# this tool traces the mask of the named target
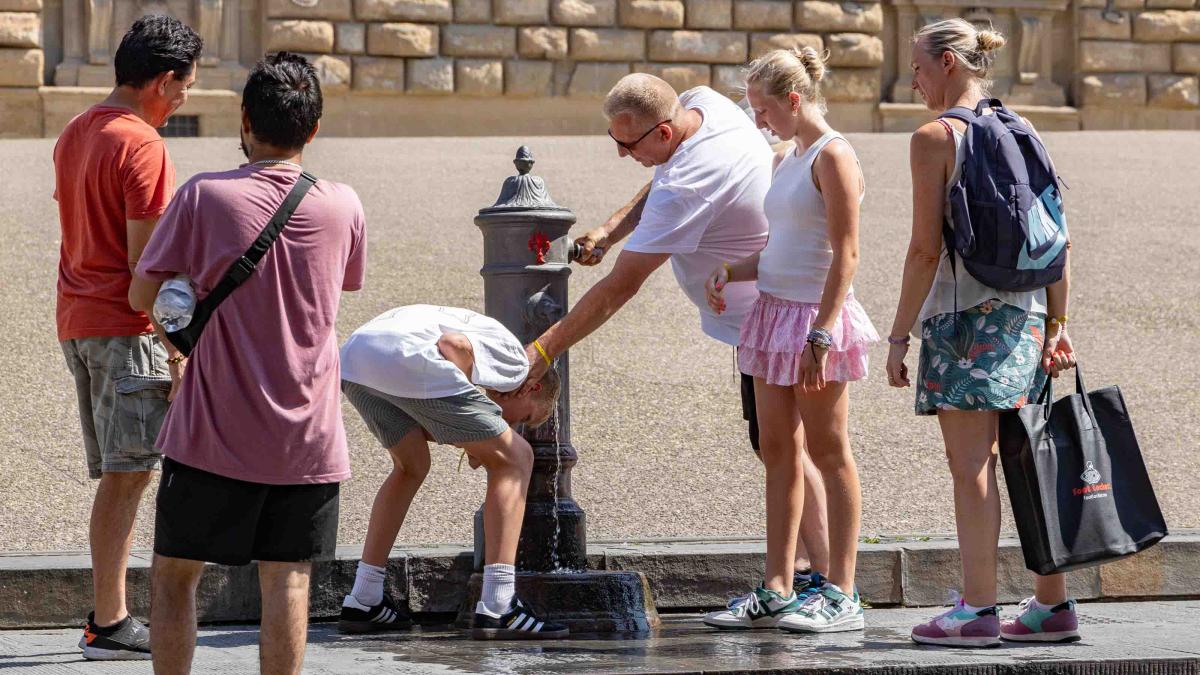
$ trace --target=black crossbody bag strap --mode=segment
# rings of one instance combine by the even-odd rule
[[[191,322],[184,329],[168,334],[168,338],[184,355],[189,355],[205,326],[218,306],[239,286],[253,274],[259,262],[279,236],[301,201],[318,179],[303,170],[293,187],[267,224],[246,252],[230,265],[221,279],[211,292],[196,305]]]

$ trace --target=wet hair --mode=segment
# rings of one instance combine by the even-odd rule
[[[534,401],[538,409],[528,425],[531,429],[541,426],[553,416],[559,396],[561,384],[560,376],[555,368],[549,368],[539,381],[543,388],[533,394]]]
[[[195,31],[177,19],[163,15],[147,15],[138,19],[124,35],[114,57],[115,82],[117,86],[127,86],[141,88],[164,72],[172,72],[176,80],[182,80],[191,73],[203,47],[203,41]]]
[[[629,114],[639,121],[645,120],[647,125],[665,120],[673,120],[681,109],[676,92],[667,82],[655,76],[643,73],[636,73],[622,77],[607,95],[603,105],[603,113],[609,121],[622,114]]]
[[[753,61],[748,65],[746,78],[747,84],[758,83],[762,86],[765,93],[771,96],[783,98],[794,92],[806,103],[818,106],[823,114],[826,110],[826,104],[820,90],[820,84],[826,73],[825,59],[812,47],[786,49],[776,49]]]
[[[255,138],[278,148],[292,150],[303,148],[316,127],[323,111],[323,98],[317,74],[312,65],[303,57],[297,54],[283,51],[266,56],[256,64],[250,73],[243,91],[242,108],[248,117],[251,131]]]
[[[988,77],[994,63],[994,52],[1006,44],[1006,39],[1000,34],[991,30],[980,30],[966,20],[959,18],[953,18],[929,24],[920,29],[913,37],[913,42],[918,44],[924,41],[923,50],[932,57],[939,60],[946,51],[951,52],[962,67],[979,81],[985,91],[991,84]]]

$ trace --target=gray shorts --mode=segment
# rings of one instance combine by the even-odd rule
[[[427,432],[437,443],[454,445],[491,439],[499,436],[509,429],[509,424],[503,420],[501,408],[479,390],[444,398],[418,399],[397,397],[360,384],[342,380],[342,391],[364,420],[370,431],[385,448],[391,448],[414,429],[420,428]]]
[[[135,472],[157,469],[161,460],[155,443],[168,407],[167,397],[171,386],[166,350],[156,334],[131,336],[89,337],[67,340],[60,343],[70,372],[74,376],[89,476],[96,480],[105,472]]]

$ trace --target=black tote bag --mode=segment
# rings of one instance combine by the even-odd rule
[[[999,451],[1027,568],[1041,575],[1064,572],[1116,560],[1154,545],[1167,534],[1167,527],[1157,502],[1121,392],[1114,386],[1087,393],[1079,368],[1075,369],[1077,392],[1054,402],[1051,379],[1035,403],[1000,414]]]

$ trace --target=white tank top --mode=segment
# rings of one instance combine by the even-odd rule
[[[790,151],[776,169],[769,189],[764,200],[764,210],[769,227],[767,244],[760,254],[758,269],[758,290],[780,298],[805,303],[820,303],[833,257],[829,236],[825,203],[813,180],[812,166],[823,148],[837,138],[848,144],[838,132],[831,131],[818,138],[801,156]]]
[[[991,299],[997,299],[1006,304],[1018,307],[1027,312],[1046,314],[1046,292],[1044,288],[1033,291],[1012,292],[995,289],[984,285],[963,269],[961,261],[957,261],[957,278],[950,264],[949,257],[943,240],[940,260],[933,284],[919,314],[918,322],[942,314],[965,310]],[[950,187],[958,180],[965,155],[963,134],[950,125],[956,147],[955,169],[946,186],[946,204],[944,210],[948,224],[953,228],[949,201]]]

